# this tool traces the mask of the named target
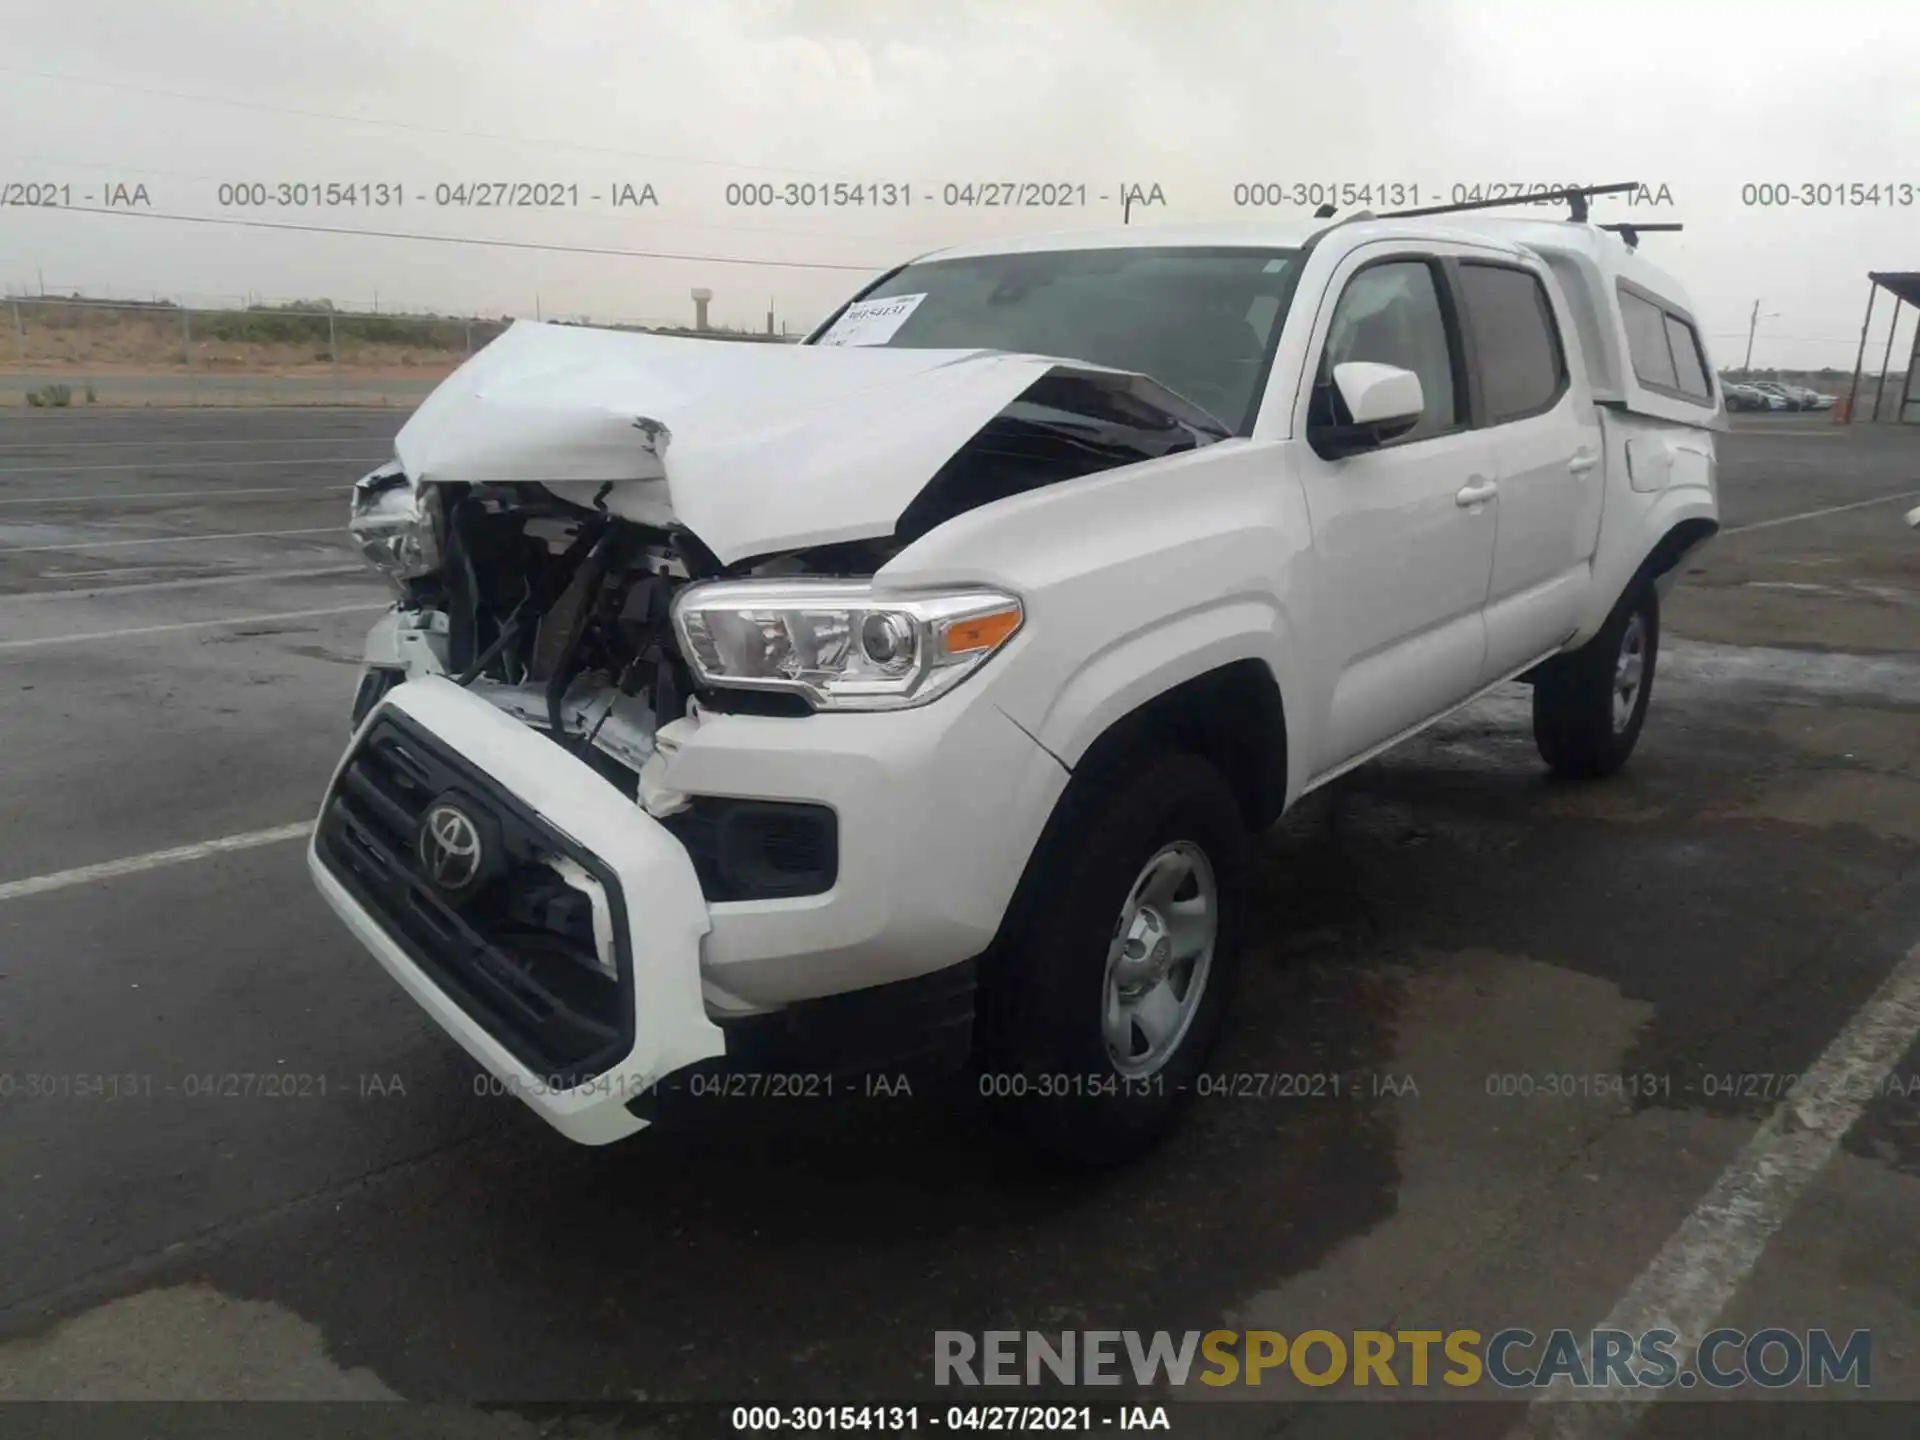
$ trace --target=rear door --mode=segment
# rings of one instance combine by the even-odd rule
[[[1542,266],[1492,255],[1460,259],[1453,268],[1475,381],[1474,408],[1488,445],[1498,494],[1495,549],[1486,609],[1487,646],[1480,678],[1483,684],[1510,675],[1556,649],[1577,630],[1591,581],[1590,567],[1597,541],[1604,485],[1603,440],[1598,414],[1587,389],[1569,314]]]

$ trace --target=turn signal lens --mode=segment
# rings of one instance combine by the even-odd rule
[[[1019,628],[1023,617],[1018,606],[981,615],[946,622],[943,632],[944,647],[949,656],[996,649]]]

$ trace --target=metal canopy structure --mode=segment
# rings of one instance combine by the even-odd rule
[[[1846,421],[1850,424],[1855,419],[1865,353],[1876,300],[1882,289],[1892,295],[1894,307],[1874,400],[1872,421],[1879,421],[1893,345],[1903,303],[1920,310],[1920,271],[1903,272],[1869,272],[1870,292],[1848,403]],[[1894,422],[1920,424],[1920,396],[1914,393],[1915,371],[1920,368],[1920,329],[1916,329],[1913,351],[1906,366],[1902,392],[1890,415]]]

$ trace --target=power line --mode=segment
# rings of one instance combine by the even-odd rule
[[[760,234],[836,240],[888,238],[868,231],[854,230],[823,232],[765,225],[721,224],[636,216],[632,219],[588,210],[573,209],[568,211],[571,218],[625,225],[636,223],[686,229],[716,230],[736,234]],[[143,175],[196,180],[216,185],[233,181],[231,175],[226,176],[70,159],[26,152],[0,150],[0,155],[36,163],[121,174]]]
[[[542,139],[319,111],[175,91],[114,81],[107,81],[10,66],[0,66],[0,72],[62,83],[112,89],[164,98],[340,123],[355,124],[554,149],[563,149],[660,162],[831,178],[842,178],[834,172],[792,167],[645,152],[552,139]]]
[[[887,267],[882,265],[766,259],[583,246],[541,242],[334,227],[222,217],[179,215],[140,210],[77,206],[48,207],[46,213],[75,213],[306,233],[393,239],[487,247],[613,257],[687,261],[700,263],[843,271],[872,275]]]
[[[782,225],[711,225],[702,221],[669,221],[634,214],[634,219],[583,209],[567,209],[571,218],[603,225],[660,225],[677,230],[725,230],[730,234],[791,234],[811,240],[885,240],[886,236],[867,230],[800,230]],[[209,185],[232,181],[232,175],[201,175],[196,171],[162,171],[149,165],[107,165],[96,159],[66,159],[60,156],[41,156],[20,150],[0,150],[0,155],[31,161],[37,165],[67,165],[85,171],[108,171],[109,175],[162,175],[172,180],[205,180]]]

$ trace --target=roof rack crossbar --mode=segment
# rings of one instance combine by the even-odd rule
[[[1378,218],[1405,218],[1475,211],[1564,199],[1569,204],[1573,221],[1582,222],[1588,219],[1590,196],[1634,192],[1643,188],[1640,182],[1622,182],[1613,184],[1567,188],[1485,200],[1479,200],[1386,212]]]
[[[1638,249],[1639,235],[1646,232],[1678,232],[1684,230],[1684,224],[1676,222],[1658,222],[1636,223],[1609,223],[1599,226],[1600,229],[1619,234],[1629,249]]]

